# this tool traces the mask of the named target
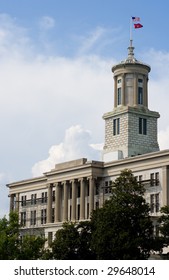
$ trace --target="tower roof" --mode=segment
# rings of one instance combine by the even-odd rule
[[[123,66],[131,66],[129,65],[141,66],[148,69],[147,70],[149,73],[151,69],[151,67],[149,65],[137,60],[134,56],[134,48],[132,44],[132,40],[130,40],[130,44],[128,48],[128,55],[126,59],[117,64],[112,67],[112,72],[113,72],[117,69],[121,68]]]

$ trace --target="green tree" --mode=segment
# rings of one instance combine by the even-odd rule
[[[64,223],[63,226],[63,228],[58,230],[55,235],[55,239],[52,244],[52,251],[53,257],[54,259],[63,260],[74,260],[78,259],[77,256],[77,249],[79,245],[79,238],[78,240],[79,235],[76,227],[74,223]]]
[[[14,212],[11,212],[9,216],[9,220],[5,217],[1,219],[0,220],[0,259],[3,260],[11,260],[16,259],[19,251],[18,252],[19,241],[18,237],[19,235],[19,231],[18,214]]]
[[[57,231],[55,235],[55,239],[52,244],[52,251],[53,257],[54,259],[63,260],[82,260],[93,259],[96,257],[95,256],[91,250],[90,244],[91,236],[91,230],[90,223],[89,221],[85,221],[77,224],[75,223],[65,223],[63,224],[63,228]]]
[[[143,185],[138,182],[130,170],[125,170],[121,172],[121,174],[112,184],[112,194],[110,199],[105,202],[103,207],[94,211],[93,212],[91,218],[92,236],[92,249],[96,254],[98,259],[137,259],[147,259],[149,256],[154,243],[153,234],[153,228],[150,216],[149,215],[149,207],[143,196],[145,191]]]
[[[20,226],[18,217],[18,213],[12,211],[9,215],[9,220],[5,217],[1,219],[0,220],[0,260],[19,260],[23,259],[31,260],[44,258],[45,253],[46,255],[46,250],[44,249],[44,245],[45,241],[43,238],[39,237],[29,236],[24,236],[21,240],[20,233]]]
[[[159,232],[160,234],[158,238],[160,245],[162,244],[162,247],[168,247],[169,245],[169,206],[165,206],[161,208],[161,214],[162,214],[158,220],[159,226]],[[169,259],[169,254],[166,255],[167,259]],[[162,249],[161,252],[159,253],[162,253]]]
[[[17,258],[19,260],[32,260],[43,259],[45,254],[46,253],[44,248],[45,240],[45,239],[39,236],[31,236],[25,235],[27,236],[23,236],[22,240],[20,240],[19,250]]]
[[[161,212],[162,214],[158,221],[160,224],[159,228],[160,232],[165,239],[166,246],[168,246],[169,244],[169,206],[165,206],[161,208]]]

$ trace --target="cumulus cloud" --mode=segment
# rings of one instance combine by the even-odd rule
[[[55,19],[49,16],[44,16],[40,19],[39,24],[40,28],[44,30],[48,30],[53,28],[55,25]]]
[[[80,157],[86,157],[94,159],[98,156],[98,152],[93,148],[101,150],[102,146],[94,143],[102,143],[104,138],[104,122],[101,115],[113,109],[113,80],[110,66],[118,62],[112,57],[112,59],[101,57],[98,49],[101,45],[106,53],[111,42],[113,50],[113,40],[118,40],[120,35],[115,32],[113,37],[110,30],[100,27],[79,38],[78,47],[73,53],[74,57],[62,56],[58,53],[43,53],[38,40],[42,33],[55,27],[55,20],[48,16],[43,18],[41,22],[42,29],[38,30],[37,38],[30,36],[30,31],[18,25],[17,20],[5,15],[0,15],[0,103],[1,137],[0,155],[1,153],[0,172],[11,173],[10,181],[24,179],[32,175],[31,168],[34,176],[51,169],[58,162]],[[159,140],[161,148],[166,147],[169,137],[168,122],[169,124],[168,106],[167,102],[168,98],[169,78],[169,53],[151,51],[147,51],[143,60],[152,66],[149,83],[149,106],[151,110],[159,111],[161,115],[159,122]],[[67,40],[66,48],[76,44],[71,41],[69,45]],[[112,52],[116,57],[121,55]],[[46,155],[49,149],[48,158]]]
[[[87,157],[89,159],[96,159],[100,158],[100,153],[98,150],[98,146],[90,145],[91,135],[90,131],[87,130],[83,128],[79,125],[75,125],[66,130],[63,142],[57,145],[53,145],[49,150],[49,155],[47,159],[41,161],[36,163],[32,168],[32,172],[33,176],[37,176],[42,175],[43,172],[48,171],[53,168],[54,168],[55,164],[58,163],[75,159],[83,157]]]

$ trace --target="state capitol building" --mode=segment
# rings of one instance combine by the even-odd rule
[[[56,164],[53,169],[45,173],[41,177],[24,180],[8,184],[10,200],[10,211],[15,210],[19,211],[19,219],[22,226],[21,231],[21,235],[28,234],[45,236],[50,244],[57,229],[61,228],[63,222],[68,221],[79,221],[89,219],[92,210],[102,206],[104,202],[110,195],[111,184],[123,169],[131,169],[137,180],[142,182],[146,189],[145,198],[149,204],[152,218],[154,222],[154,228],[156,231],[156,221],[160,214],[160,208],[169,204],[169,150],[160,151],[157,138],[157,121],[160,116],[158,112],[150,110],[148,104],[148,76],[151,69],[149,65],[137,60],[134,55],[134,49],[131,39],[127,58],[116,65],[112,67],[114,82],[114,106],[113,110],[104,114],[103,118],[105,122],[105,139],[103,151],[102,161],[89,161],[85,158],[70,161],[62,163]]]

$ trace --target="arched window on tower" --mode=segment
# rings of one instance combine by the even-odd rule
[[[117,105],[121,105],[122,98],[121,94],[122,96],[121,87],[122,81],[120,77],[117,81]]]
[[[117,91],[117,105],[121,105],[121,87],[119,87]]]
[[[139,105],[143,105],[143,79],[140,79],[139,77],[138,82],[138,103]]]

